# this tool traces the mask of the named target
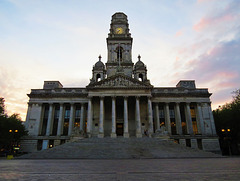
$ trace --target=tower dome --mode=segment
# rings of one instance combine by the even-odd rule
[[[92,68],[95,70],[100,70],[105,69],[105,65],[104,64],[101,60],[101,56],[99,56],[99,61],[95,63],[94,67]]]
[[[146,68],[145,64],[140,60],[141,56],[139,54],[138,59],[139,59],[136,63],[134,67],[135,70],[145,70]]]

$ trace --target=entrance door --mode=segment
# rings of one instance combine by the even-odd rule
[[[123,136],[123,123],[117,123],[116,128],[116,132],[117,136]]]

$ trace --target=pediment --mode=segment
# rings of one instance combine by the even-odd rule
[[[98,82],[91,83],[86,87],[90,89],[93,88],[111,88],[132,89],[142,89],[149,88],[147,89],[154,87],[148,82],[150,81],[142,82],[140,81],[127,76],[122,74],[118,74],[120,75],[115,75],[108,78],[100,81]]]

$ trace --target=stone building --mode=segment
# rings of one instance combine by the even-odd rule
[[[196,88],[194,80],[182,80],[174,87],[153,87],[147,77],[147,67],[141,60],[140,54],[138,57],[138,61],[134,64],[132,60],[132,44],[133,40],[129,31],[129,27],[127,16],[123,13],[115,13],[112,17],[110,27],[110,31],[107,38],[107,44],[108,54],[107,63],[103,63],[100,56],[92,70],[92,77],[89,84],[85,87],[81,88],[66,88],[58,81],[45,81],[42,89],[32,89],[30,94],[28,94],[29,100],[26,121],[26,126],[29,132],[29,136],[22,142],[23,150],[30,152],[36,150],[45,149],[62,144],[71,140],[73,136],[81,136],[87,139],[89,137],[110,137],[114,138],[121,137],[127,138],[132,137],[136,137],[140,139],[144,136],[164,138],[169,138],[180,144],[209,151],[220,151],[213,118],[210,99],[211,93],[206,89]]]

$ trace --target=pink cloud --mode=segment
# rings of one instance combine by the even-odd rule
[[[182,36],[183,35],[183,31],[181,30],[180,30],[176,32],[175,36],[178,37]]]

